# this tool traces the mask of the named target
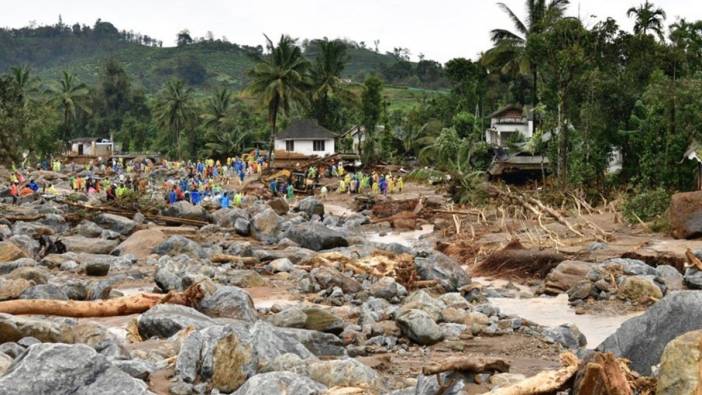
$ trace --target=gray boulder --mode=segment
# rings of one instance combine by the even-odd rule
[[[651,375],[651,367],[658,364],[665,346],[673,339],[687,332],[702,329],[702,291],[678,291],[669,294],[646,311],[643,315],[630,319],[623,323],[617,331],[598,346],[596,350],[604,352],[611,352],[618,356],[630,359],[632,369],[644,375]]]
[[[189,335],[183,342],[176,361],[176,376],[187,383],[193,383],[197,381],[210,382],[215,389],[224,392],[231,392],[237,389],[250,377],[256,373],[256,362],[254,353],[248,339],[240,334],[232,326],[215,326],[199,330]]]
[[[440,327],[436,323],[429,314],[421,310],[412,309],[397,317],[396,322],[403,334],[413,341],[421,345],[431,345],[443,340],[443,334]]]
[[[369,386],[372,388],[380,385],[380,376],[375,370],[353,358],[314,362],[309,365],[308,374],[311,378],[330,387],[339,386]]]
[[[248,219],[242,218],[237,218],[234,223],[234,229],[237,234],[243,236],[249,236],[251,232],[251,223]]]
[[[200,302],[197,309],[209,316],[218,317],[231,318],[246,321],[255,321],[257,317],[256,311],[252,300],[249,294],[240,288],[232,286],[220,286],[214,292],[205,296]]]
[[[331,249],[341,247],[347,247],[349,244],[345,237],[340,233],[330,229],[320,223],[305,223],[292,226],[284,236],[293,241],[302,247],[317,251]]]
[[[561,344],[563,346],[570,349],[576,350],[587,345],[586,337],[582,334],[576,326],[572,324],[563,324],[556,327],[546,328],[543,333],[546,338],[550,341]]]
[[[280,216],[271,208],[267,208],[253,216],[252,221],[252,228],[253,232],[259,240],[264,240],[268,241],[276,239],[280,224],[282,220]]]
[[[668,291],[682,290],[684,287],[684,277],[677,269],[672,266],[668,265],[660,265],[656,267],[657,277],[666,287]]]
[[[87,220],[84,220],[78,224],[73,230],[76,234],[88,238],[96,238],[101,236],[104,230],[104,229],[99,226],[95,223]]]
[[[688,288],[697,290],[702,289],[702,271],[701,271],[694,267],[690,267],[685,270],[684,279],[684,283]]]
[[[20,294],[19,299],[43,299],[64,300],[68,300],[68,297],[64,291],[58,286],[51,284],[40,284],[27,289]]]
[[[257,395],[261,394],[272,395],[286,395],[290,394],[301,395],[320,395],[326,393],[327,387],[307,377],[290,372],[269,372],[255,375],[248,380],[236,391],[232,394],[237,395]]]
[[[407,295],[407,291],[405,287],[395,281],[395,279],[391,277],[383,277],[371,285],[370,292],[371,295],[376,297],[381,298],[388,300],[405,297]]]
[[[139,333],[143,338],[147,339],[152,337],[167,338],[173,335],[182,329],[188,326],[199,329],[216,324],[212,319],[194,309],[182,305],[166,304],[160,304],[153,307],[141,315],[138,320],[138,325]]]
[[[186,201],[179,201],[167,207],[162,213],[166,216],[176,217],[180,218],[197,220],[210,222],[213,218],[204,207],[200,205],[195,206]]]
[[[274,328],[274,333],[284,340],[292,342],[298,342],[305,346],[311,353],[318,357],[325,356],[338,356],[345,355],[345,351],[342,340],[333,334],[304,329],[292,328]]]
[[[325,289],[328,288],[338,287],[342,289],[344,293],[354,293],[359,292],[362,288],[360,283],[356,280],[342,273],[335,269],[326,267],[314,268],[310,273],[311,275],[321,287]]]
[[[323,217],[325,213],[325,209],[323,203],[316,198],[312,196],[305,198],[301,200],[295,208],[295,211],[304,212],[311,217],[315,215]]]
[[[183,236],[175,235],[170,237],[156,247],[153,251],[157,254],[162,255],[178,256],[176,255],[184,254],[194,258],[207,258],[207,254],[199,244]]]
[[[119,240],[113,240],[98,238],[91,238],[80,236],[71,236],[60,239],[65,244],[68,251],[79,253],[100,254],[109,254],[119,244]]]
[[[6,395],[45,394],[122,394],[151,394],[143,381],[137,380],[111,365],[106,358],[96,352],[93,348],[79,344],[73,345],[57,343],[43,343],[30,346],[27,352],[14,361],[4,376],[0,377],[0,386],[2,394]]]
[[[96,223],[107,229],[118,233],[122,235],[128,235],[134,230],[136,226],[136,222],[128,218],[119,215],[103,213],[97,216],[95,220]]]
[[[438,284],[442,286],[445,290],[450,292],[458,290],[461,287],[470,283],[470,276],[456,261],[440,252],[435,251],[431,251],[424,257],[415,257],[415,267],[419,276],[424,280],[436,280]]]
[[[608,260],[601,265],[606,268],[613,267],[620,267],[625,275],[651,275],[655,276],[657,273],[655,268],[651,266],[640,260],[635,259],[623,258],[614,258]]]
[[[294,306],[292,306],[287,308],[272,316],[270,319],[271,324],[280,327],[300,328],[304,328],[305,324],[307,320],[307,316],[303,310]]]

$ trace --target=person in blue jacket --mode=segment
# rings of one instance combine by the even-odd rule
[[[229,196],[227,192],[224,192],[221,197],[220,200],[220,208],[229,208],[230,206],[230,200]]]
[[[199,204],[201,200],[201,196],[199,190],[198,191],[197,187],[194,187],[191,192],[190,194],[191,204],[196,205],[198,205]]]
[[[37,183],[32,179],[28,185],[28,186],[35,194],[39,189],[39,187]]]
[[[174,204],[177,202],[177,197],[178,199],[177,192],[177,188],[178,187],[174,186],[173,187],[169,194],[168,198],[169,204],[173,205]]]

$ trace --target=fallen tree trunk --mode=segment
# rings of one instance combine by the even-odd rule
[[[509,371],[510,365],[507,361],[497,358],[484,358],[467,356],[469,357],[457,357],[449,358],[437,365],[424,367],[422,372],[426,375],[430,375],[450,371],[457,371],[473,373],[494,372],[504,373]]]
[[[86,301],[69,301],[61,300],[31,299],[13,300],[0,302],[0,313],[4,313],[16,315],[25,314],[33,314],[75,317],[97,317],[120,316],[141,313],[158,304],[176,304],[192,306],[204,296],[199,284],[195,284],[183,292],[176,292],[172,291],[167,294],[159,294],[147,293],[106,300]]]
[[[569,352],[565,352],[561,357],[562,368],[558,370],[541,372],[518,383],[506,387],[498,388],[488,393],[491,395],[532,395],[548,393],[553,393],[564,387],[565,384],[574,376],[578,369],[579,361],[575,355]]]
[[[547,274],[561,262],[567,258],[563,255],[555,252],[549,251],[530,250],[523,247],[519,240],[515,239],[507,244],[504,248],[493,253],[475,267],[473,272],[482,275],[501,276],[532,277],[545,278]]]
[[[217,254],[212,256],[210,260],[214,263],[227,263],[231,262],[240,263],[246,265],[253,265],[259,262],[255,257],[244,257],[232,255],[222,254]]]

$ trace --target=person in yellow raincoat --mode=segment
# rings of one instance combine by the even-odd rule
[[[339,185],[338,190],[339,193],[345,193],[346,191],[346,183],[343,179],[339,181]]]
[[[398,177],[397,184],[398,192],[401,194],[404,188],[404,181],[402,176]]]
[[[387,178],[388,188],[388,193],[392,194],[393,192],[394,194],[395,186],[395,182],[392,176],[388,176]]]

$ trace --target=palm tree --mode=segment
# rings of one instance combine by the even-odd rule
[[[338,40],[330,41],[326,38],[318,42],[320,52],[316,58],[311,70],[311,74],[313,85],[312,96],[313,112],[320,123],[326,127],[333,127],[329,118],[330,104],[330,100],[335,97],[348,101],[351,97],[343,82],[341,75],[349,59],[346,46],[342,41]]]
[[[175,140],[178,158],[182,160],[181,137],[182,131],[186,128],[194,113],[192,94],[192,89],[185,86],[184,82],[180,80],[172,80],[167,83],[158,100],[156,107],[156,119],[160,126],[171,131]]]
[[[10,70],[10,74],[13,82],[18,89],[21,96],[22,103],[26,104],[28,100],[29,95],[36,92],[36,79],[31,77],[31,73],[29,67],[12,67]]]
[[[221,131],[224,123],[229,114],[232,102],[232,93],[227,88],[223,88],[215,92],[215,94],[207,100],[205,107],[206,112],[199,116],[203,119],[205,127]]]
[[[547,5],[546,0],[526,0],[527,20],[523,22],[505,3],[498,3],[499,7],[506,13],[513,22],[516,32],[503,29],[492,29],[491,34],[491,39],[496,46],[486,52],[483,59],[486,64],[500,67],[503,73],[524,74],[531,73],[533,88],[532,104],[535,106],[538,102],[537,86],[538,74],[538,64],[528,58],[526,49],[530,36],[541,31],[563,15],[570,0],[550,0]]]
[[[663,33],[663,22],[666,18],[666,14],[664,10],[660,8],[655,8],[654,4],[646,0],[644,4],[639,5],[639,7],[631,7],[627,12],[627,17],[635,17],[634,33],[638,35],[647,35],[649,30],[654,32],[662,42],[664,40]]]
[[[61,78],[49,87],[52,97],[52,101],[61,109],[63,116],[62,137],[62,142],[67,143],[69,139],[72,125],[76,118],[78,108],[88,113],[91,113],[86,101],[89,91],[86,85],[78,80],[75,75],[64,71]],[[24,75],[21,79],[24,80]]]
[[[282,35],[276,46],[266,35],[267,48],[270,53],[261,59],[249,73],[252,79],[248,88],[266,107],[268,111],[268,119],[271,126],[269,157],[272,157],[274,142],[277,130],[278,115],[288,115],[293,106],[307,102],[305,92],[310,85],[307,77],[308,64],[295,40],[286,35]]]

